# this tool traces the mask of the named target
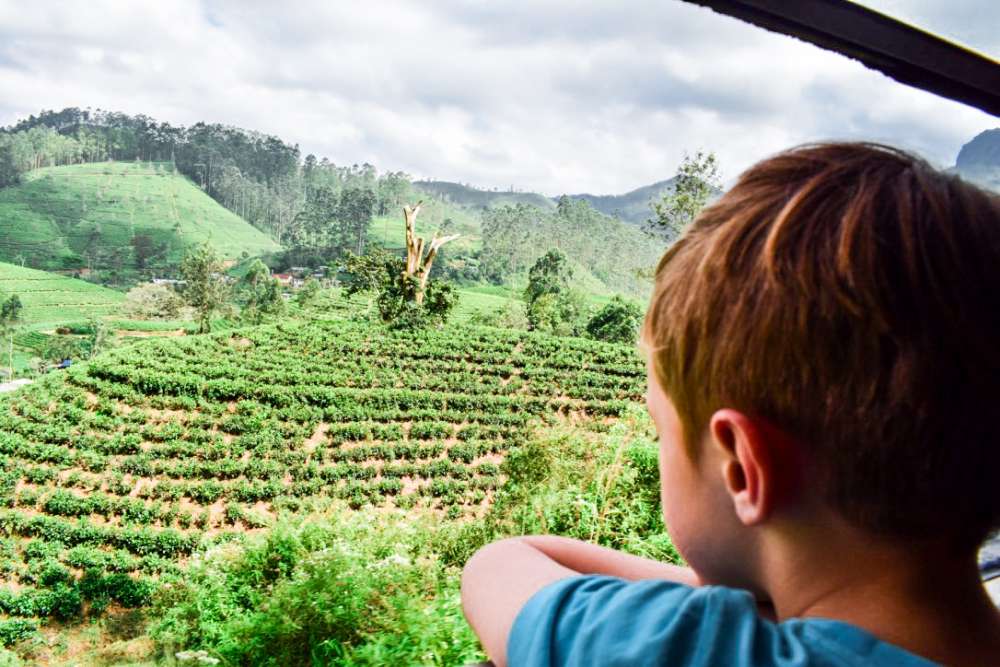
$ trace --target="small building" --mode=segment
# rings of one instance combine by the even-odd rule
[[[291,285],[294,279],[291,274],[283,273],[276,273],[271,276],[276,279],[280,285],[287,286]]]

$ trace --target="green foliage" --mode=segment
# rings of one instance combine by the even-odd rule
[[[37,625],[35,622],[23,619],[8,619],[4,620],[0,620],[0,642],[3,646],[8,647],[33,635],[37,632]]]
[[[17,263],[19,259],[33,267],[51,270],[86,268],[100,270],[102,276],[113,280],[112,272],[148,275],[177,265],[186,247],[208,240],[224,258],[235,259],[245,252],[255,255],[278,250],[278,245],[238,216],[226,210],[186,178],[154,169],[153,163],[105,163],[44,166],[24,174],[22,184],[0,189],[0,260]]]
[[[310,276],[304,282],[297,292],[294,298],[296,304],[303,308],[311,307],[316,301],[320,292],[320,284],[316,279]]]
[[[639,296],[648,293],[649,280],[637,277],[637,271],[654,263],[663,252],[663,242],[646,234],[636,227],[599,213],[586,202],[562,197],[554,212],[522,204],[491,209],[483,213],[482,230],[482,250],[479,258],[481,278],[497,283],[521,279],[547,250],[555,247],[579,267],[576,278],[581,285],[587,276],[593,283],[593,291],[603,288]]]
[[[17,294],[13,294],[4,299],[0,299],[0,328],[5,330],[21,322],[21,313],[23,309],[23,304]]]
[[[582,293],[576,290],[569,290],[557,293],[547,293],[540,296],[527,307],[527,319],[532,329],[560,336],[575,336],[581,333],[585,319],[584,309],[585,305]]]
[[[14,373],[13,350],[13,339],[16,328],[21,322],[21,314],[23,307],[21,300],[17,294],[13,294],[6,298],[0,293],[0,332],[6,340],[8,368],[8,377],[13,379]]]
[[[524,294],[527,305],[526,312],[528,323],[532,329],[543,331],[557,335],[578,335],[582,329],[585,303],[582,293],[572,287],[573,271],[568,264],[566,255],[554,248],[538,259],[529,271],[529,281]]]
[[[479,659],[478,644],[462,617],[459,603],[457,571],[422,557],[429,549],[429,532],[398,521],[383,521],[379,531],[371,531],[369,518],[344,516],[343,520],[311,522],[282,521],[265,538],[254,540],[235,552],[217,552],[192,567],[185,577],[171,582],[155,601],[152,636],[163,645],[190,650],[205,649],[228,664],[280,665],[295,664],[350,664],[355,665],[424,664],[431,655],[436,664],[459,665]]]
[[[345,297],[350,297],[360,293],[370,293],[376,298],[386,286],[390,284],[396,274],[402,274],[405,268],[405,261],[397,255],[379,247],[373,247],[365,254],[359,255],[349,251],[345,253],[345,271],[349,275],[344,292]]]
[[[43,358],[49,361],[60,361],[64,359],[78,359],[84,355],[85,345],[81,339],[72,336],[62,335],[47,336],[46,342],[41,350],[41,354]]]
[[[543,524],[575,535],[594,534],[605,543],[628,534],[627,547],[648,554],[663,545],[648,534],[657,499],[632,480],[655,478],[655,455],[632,456],[635,427],[607,442],[605,417],[618,416],[642,396],[644,372],[633,348],[580,339],[554,338],[535,332],[460,326],[394,331],[333,312],[307,321],[291,319],[216,335],[135,341],[0,400],[0,571],[21,585],[17,593],[0,588],[0,614],[23,619],[94,616],[111,605],[146,606],[154,595],[158,601],[149,613],[162,654],[200,650],[234,664],[310,664],[465,664],[481,657],[458,605],[459,555],[487,540]],[[556,423],[572,411],[574,423],[596,427],[536,432],[541,417]],[[599,507],[612,526],[602,533],[602,515],[576,510],[580,496]],[[598,477],[596,466],[623,468],[614,478]],[[545,507],[534,505],[535,496],[552,501]]]
[[[532,266],[529,272],[529,280],[524,295],[525,301],[529,306],[542,295],[556,294],[570,290],[574,272],[568,264],[566,255],[558,249],[552,249],[539,258]]]
[[[126,295],[122,310],[122,314],[129,318],[144,320],[164,319],[169,320],[178,318],[185,303],[170,285],[165,284],[143,283],[130,289]]]
[[[21,318],[26,325],[32,326],[46,324],[55,325],[74,320],[83,320],[108,314],[119,308],[123,299],[123,294],[81,280],[0,262],[0,294],[17,294],[22,303]]]
[[[394,329],[410,330],[443,324],[458,300],[453,287],[448,283],[437,280],[429,280],[424,290],[423,304],[416,303],[417,280],[401,273],[396,274],[391,267],[387,267],[387,274],[385,282],[378,296],[377,303],[382,320]]]
[[[511,300],[502,306],[491,311],[475,311],[468,317],[468,324],[487,326],[511,330],[527,330],[529,326],[526,310],[523,302]]]
[[[271,277],[270,270],[261,260],[257,259],[253,262],[240,282],[238,289],[243,308],[242,314],[244,318],[256,324],[260,324],[265,318],[281,314],[284,310],[284,301],[282,295],[282,291],[277,279]]]
[[[693,221],[712,195],[720,189],[718,161],[713,152],[698,151],[694,156],[685,155],[679,168],[674,184],[673,192],[664,195],[661,201],[652,203],[653,218],[646,222],[652,229],[670,240],[677,238]]]
[[[295,218],[288,240],[293,245],[303,248],[322,249],[327,255],[335,257],[348,250],[363,255],[377,198],[370,183],[351,182],[339,189],[333,184],[320,184],[308,190],[305,205]]]
[[[416,329],[445,323],[457,301],[457,296],[451,284],[438,280],[429,280],[424,290],[423,303],[416,303],[419,284],[416,278],[405,275],[405,261],[400,257],[381,248],[373,248],[365,255],[346,254],[346,270],[351,276],[344,292],[345,298],[360,293],[368,293],[374,297],[382,320],[395,329]]]
[[[228,300],[230,291],[223,274],[223,267],[220,259],[211,245],[205,242],[188,250],[181,261],[180,272],[185,282],[182,297],[196,311],[199,325],[198,333],[207,333],[210,329],[212,315],[221,310]]]
[[[627,301],[619,296],[615,297],[592,317],[587,324],[586,333],[591,338],[608,342],[627,344],[635,342],[643,316],[643,311],[641,307],[633,302]]]

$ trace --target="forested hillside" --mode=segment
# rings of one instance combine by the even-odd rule
[[[529,264],[551,248],[567,253],[581,287],[598,295],[619,292],[642,298],[648,290],[648,271],[662,251],[664,243],[613,217],[642,222],[649,218],[648,202],[666,182],[617,197],[576,196],[555,200],[533,193],[487,191],[447,182],[413,181],[403,172],[380,171],[370,164],[343,166],[313,155],[301,156],[298,148],[272,136],[228,126],[199,123],[184,128],[156,121],[146,116],[71,108],[34,115],[0,132],[0,258],[44,269],[84,268],[98,270],[92,279],[122,284],[121,275],[148,275],[153,270],[175,268],[185,247],[208,238],[224,258],[264,255],[271,268],[341,266],[347,253],[364,254],[371,243],[393,249],[402,247],[401,206],[424,199],[421,233],[460,234],[435,264],[434,274],[467,284],[523,285]],[[229,211],[211,207],[209,196]]]
[[[451,203],[464,207],[480,209],[486,209],[511,204],[525,204],[534,206],[544,210],[555,208],[555,202],[546,196],[532,192],[503,191],[499,190],[486,190],[467,185],[445,181],[416,181],[412,184],[420,191],[433,195]]]
[[[617,219],[606,216],[596,211],[585,201],[576,201],[564,196],[553,212],[522,204],[497,208],[485,212],[482,226],[483,248],[481,271],[486,278],[496,279],[524,273],[550,248],[557,248],[583,266],[610,289],[635,296],[645,296],[650,284],[649,272],[665,249],[665,242]]]
[[[586,201],[597,210],[606,215],[618,218],[624,221],[638,225],[643,224],[651,218],[651,203],[658,201],[666,194],[673,191],[674,179],[669,179],[645,186],[620,195],[606,195],[578,194],[567,195],[570,199]]]

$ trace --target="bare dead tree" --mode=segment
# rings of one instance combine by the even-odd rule
[[[426,256],[424,254],[425,238],[415,236],[415,221],[422,205],[422,201],[413,206],[405,205],[403,209],[406,229],[406,243],[407,257],[404,275],[416,281],[415,302],[422,305],[427,282],[434,259],[441,246],[448,242],[459,238],[458,234],[439,237],[436,231],[431,240]]]

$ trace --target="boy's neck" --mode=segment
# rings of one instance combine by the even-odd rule
[[[787,530],[776,530],[767,536],[761,557],[763,585],[770,595],[779,621],[794,617],[820,617],[843,621],[864,629],[880,639],[927,658],[949,664],[975,664],[985,656],[1000,656],[1000,615],[980,582],[974,553],[959,556],[935,545],[903,545],[878,539],[845,526],[820,536],[808,527],[797,526]]]

